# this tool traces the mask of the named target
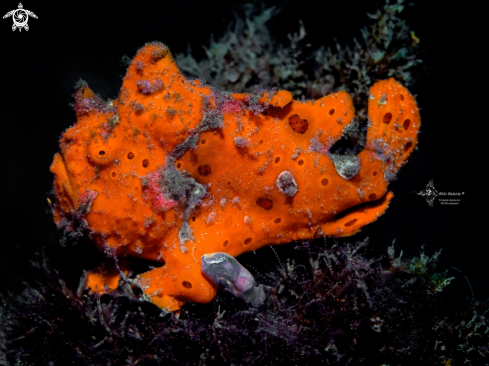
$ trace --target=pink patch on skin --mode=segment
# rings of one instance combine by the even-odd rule
[[[164,196],[161,192],[160,194],[156,195],[152,200],[153,206],[155,210],[166,211],[172,209],[177,206],[177,202],[166,198]]]
[[[85,203],[92,202],[96,197],[98,192],[90,190],[87,189],[85,192],[80,195],[80,201],[81,203]]]
[[[161,175],[160,171],[156,171],[146,176],[146,178],[149,178],[149,182],[145,188],[145,193],[147,198],[151,199],[153,205],[153,209],[159,211],[166,211],[172,209],[178,205],[178,202],[171,199],[166,198],[161,189],[159,182],[161,179]]]
[[[151,82],[147,80],[138,80],[137,82],[137,86],[139,90],[144,96],[162,89],[165,86],[160,78],[156,78]]]
[[[101,137],[105,139],[109,137],[110,135],[110,134],[105,127],[105,125],[101,132]]]
[[[230,100],[225,102],[221,109],[222,113],[236,113],[242,111],[242,108],[240,102],[234,100]]]

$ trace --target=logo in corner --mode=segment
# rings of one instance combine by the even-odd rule
[[[14,31],[18,28],[20,32],[21,31],[23,27],[27,32],[29,29],[28,22],[29,16],[30,16],[37,19],[38,17],[32,12],[23,8],[23,6],[20,2],[17,9],[13,10],[4,15],[3,18],[4,19],[11,16],[13,19],[13,23],[12,30]]]
[[[427,187],[423,190],[419,192],[415,192],[419,195],[425,198],[430,207],[433,207],[433,203],[435,198],[439,195],[438,191],[435,188],[433,184],[433,180],[430,180],[427,185]]]
[[[440,197],[439,202],[443,205],[459,205],[461,202],[461,198],[464,196],[465,192],[438,192],[435,188],[433,184],[433,180],[430,180],[427,185],[425,189],[419,192],[413,192],[425,198],[429,206],[433,207],[434,202],[435,198]]]

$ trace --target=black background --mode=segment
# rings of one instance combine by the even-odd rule
[[[39,18],[29,20],[30,31],[12,31],[12,18],[0,20],[1,68],[0,86],[1,188],[0,290],[15,290],[15,278],[26,270],[29,258],[41,247],[48,247],[48,253],[59,266],[68,268],[79,259],[80,248],[61,248],[57,243],[56,229],[48,210],[47,198],[52,187],[52,176],[48,169],[57,150],[60,133],[75,122],[75,114],[71,106],[74,83],[82,77],[95,92],[111,99],[117,96],[126,69],[120,62],[124,55],[131,57],[147,42],[157,40],[165,43],[173,54],[185,52],[190,44],[197,59],[205,56],[202,46],[208,45],[211,34],[222,35],[244,2],[231,1],[224,4],[201,1],[179,1],[135,2],[124,7],[121,2],[96,2],[52,3],[23,1],[24,8],[33,11]],[[439,269],[458,267],[472,283],[476,297],[480,299],[489,297],[487,257],[487,212],[485,181],[486,159],[482,152],[486,144],[487,104],[487,57],[483,56],[485,41],[483,14],[468,1],[453,7],[445,2],[419,1],[409,10],[413,28],[421,41],[422,56],[427,72],[412,91],[416,96],[421,111],[422,123],[418,149],[390,187],[396,195],[385,215],[364,229],[354,239],[369,238],[376,253],[384,254],[395,237],[397,250],[403,249],[406,256],[418,254],[423,244],[428,255],[443,247]],[[277,2],[283,11],[269,23],[272,36],[280,42],[287,43],[287,33],[296,32],[302,19],[313,48],[331,44],[335,36],[342,42],[350,41],[368,21],[366,13],[376,11],[376,1],[323,2],[302,0]],[[436,190],[446,192],[465,192],[459,206],[442,206],[437,199],[434,209],[412,191],[423,190],[430,179],[434,180]],[[448,273],[458,278],[451,285],[458,297],[470,296],[468,285],[456,270]],[[4,1],[0,6],[0,14],[18,7],[15,1]]]

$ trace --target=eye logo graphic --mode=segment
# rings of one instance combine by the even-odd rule
[[[414,192],[426,199],[430,207],[433,207],[433,203],[435,198],[439,195],[439,193],[435,188],[433,184],[433,180],[430,180],[427,185],[426,189],[419,192]]]
[[[9,12],[5,15],[4,14],[3,19],[12,16],[14,25],[13,23],[12,30],[15,31],[18,27],[19,31],[21,31],[23,27],[27,32],[29,29],[29,27],[27,23],[29,18],[29,16],[33,17],[37,19],[38,17],[32,12],[23,8],[23,4],[19,3],[18,8]]]
[[[466,192],[452,192],[454,191],[446,192],[438,192],[435,188],[433,184],[433,180],[430,180],[427,185],[425,189],[419,192],[411,192],[416,193],[421,196],[425,198],[429,206],[433,207],[434,202],[435,198],[439,197],[439,204],[446,206],[457,206],[461,203],[464,196]]]

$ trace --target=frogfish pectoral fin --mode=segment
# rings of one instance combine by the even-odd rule
[[[164,266],[139,274],[136,281],[142,289],[146,299],[161,308],[169,312],[178,310],[188,301],[200,303],[207,303],[213,300],[216,294],[216,286],[212,283],[202,274],[199,261],[188,260],[184,261],[185,258],[180,257],[176,258],[168,258]],[[188,251],[183,257],[191,255]]]

